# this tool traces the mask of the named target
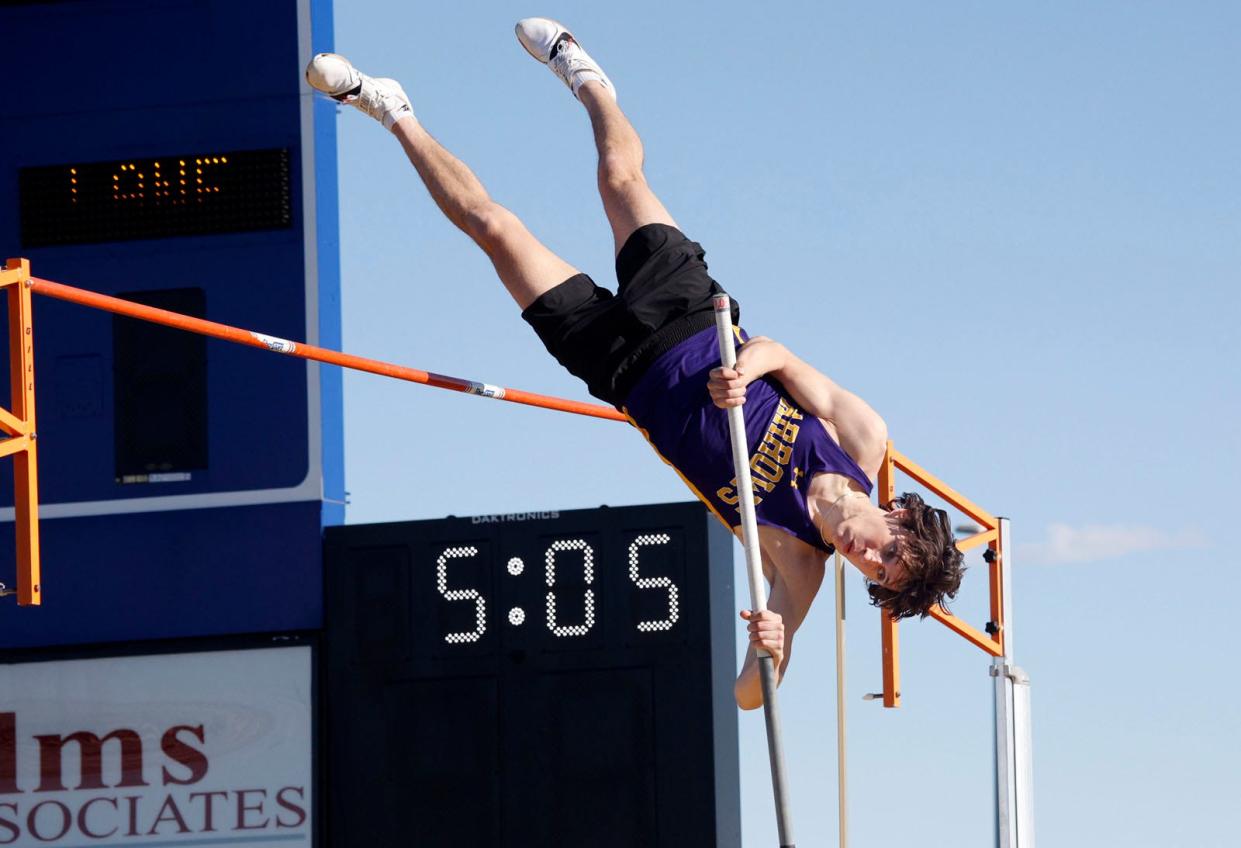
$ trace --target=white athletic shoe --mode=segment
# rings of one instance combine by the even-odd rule
[[[576,98],[580,86],[589,81],[600,81],[615,100],[616,89],[597,63],[590,57],[566,28],[556,21],[544,18],[527,18],[518,22],[515,28],[518,40],[530,55],[550,68],[571,90]]]
[[[342,103],[354,106],[366,114],[382,123],[390,131],[397,120],[414,115],[409,99],[398,82],[387,78],[373,78],[358,71],[345,57],[332,53],[322,53],[315,56],[308,65],[305,73],[307,81],[311,87]]]

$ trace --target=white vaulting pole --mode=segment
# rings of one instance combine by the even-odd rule
[[[742,407],[732,407],[727,410],[740,512],[752,611],[764,611],[767,607],[766,589],[763,582],[746,432]],[[777,701],[777,670],[769,653],[761,649],[757,651],[779,838],[781,848],[795,848]],[[730,298],[724,293],[713,298],[719,346],[722,364],[728,368],[735,368],[736,360]]]
[[[838,797],[839,843],[840,848],[847,848],[848,841],[846,761],[846,693],[845,652],[845,595],[843,557],[837,550],[834,557],[834,568],[836,603],[837,728],[838,758]]]

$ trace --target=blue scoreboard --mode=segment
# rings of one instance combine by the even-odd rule
[[[333,348],[341,347],[334,104],[312,95],[301,74],[307,56],[331,48],[331,5],[323,0],[110,0],[103,2],[3,3],[0,22],[9,61],[31,71],[0,107],[0,255],[28,257],[37,276],[171,310]],[[344,497],[341,377],[339,370],[230,345],[57,301],[37,299],[34,310],[44,606],[6,609],[0,617],[0,648],[317,629],[322,623],[322,528],[343,521]],[[0,581],[13,586],[11,474],[0,475]]]

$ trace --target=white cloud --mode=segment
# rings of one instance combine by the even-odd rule
[[[1093,562],[1136,553],[1170,549],[1201,548],[1208,544],[1201,531],[1191,529],[1178,532],[1170,532],[1149,526],[1108,524],[1085,525],[1076,527],[1061,523],[1053,523],[1048,527],[1046,540],[1040,542],[1017,544],[1019,561],[1043,564],[1063,564]]]

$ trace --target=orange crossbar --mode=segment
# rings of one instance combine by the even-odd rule
[[[610,407],[496,386],[420,370],[275,337],[128,301],[33,277],[29,289],[38,294],[174,328],[271,351],[429,386],[575,414],[623,422],[627,420],[623,414]]]

